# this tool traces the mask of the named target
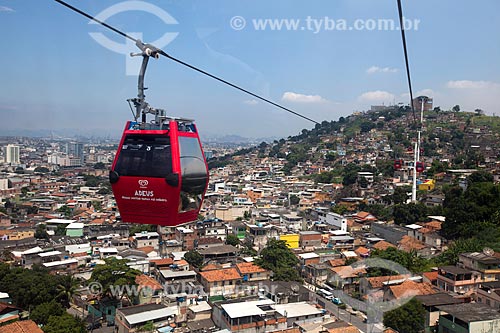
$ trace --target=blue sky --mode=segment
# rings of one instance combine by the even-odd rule
[[[115,13],[105,21],[126,32],[141,33],[146,42],[156,41],[166,33],[177,34],[168,45],[157,45],[174,56],[282,104],[318,121],[333,120],[376,104],[408,101],[404,63],[399,30],[342,30],[342,19],[351,27],[356,20],[394,19],[397,27],[397,6],[395,0],[253,1],[226,0],[212,1],[138,1],[67,0],[93,16],[109,9]],[[0,0],[0,31],[3,49],[0,53],[1,84],[0,103],[0,136],[6,129],[62,129],[101,130],[103,134],[118,135],[131,114],[125,100],[137,94],[136,76],[126,74],[126,55],[114,52],[94,40],[89,33],[101,33],[105,39],[125,44],[125,40],[104,28],[89,24],[87,19],[50,0]],[[434,97],[435,105],[447,109],[458,103],[464,110],[484,109],[487,113],[500,115],[500,105],[496,97],[500,95],[500,41],[500,23],[495,16],[500,9],[498,0],[469,1],[461,0],[403,0],[405,16],[419,27],[406,32],[415,94],[421,93]],[[311,128],[313,124],[265,104],[166,59],[150,61],[146,78],[147,99],[153,106],[167,109],[169,115],[195,118],[202,135],[235,134],[250,137],[284,137],[297,133],[303,128]],[[295,29],[256,29],[255,22],[266,19],[300,20]],[[243,17],[247,25],[238,31],[230,25],[234,16]],[[337,23],[337,30],[325,29],[327,20]],[[161,17],[165,13],[171,17],[166,24]],[[143,10],[153,8],[153,13]],[[126,52],[136,50],[131,46]],[[129,9],[121,12],[117,8]]]

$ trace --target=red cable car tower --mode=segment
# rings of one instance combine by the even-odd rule
[[[145,100],[144,76],[150,57],[159,58],[160,50],[137,39],[136,44],[142,52],[130,56],[142,56],[143,58],[138,80],[138,96],[127,101],[135,107],[134,120],[127,122],[109,174],[109,178],[122,221],[126,222],[172,226],[196,220],[208,185],[208,168],[194,120],[166,116],[165,110],[151,107]],[[147,114],[154,115],[154,120],[147,122]]]

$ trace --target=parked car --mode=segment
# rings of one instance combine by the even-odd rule
[[[342,302],[340,298],[334,297],[333,299],[332,297],[332,302],[337,305],[343,304],[342,303]]]

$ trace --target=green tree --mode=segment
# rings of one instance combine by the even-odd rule
[[[290,195],[290,196],[289,200],[291,205],[298,205],[300,201],[300,198],[298,196],[294,195]]]
[[[29,191],[29,187],[25,186],[26,187],[22,187],[21,190],[21,194],[24,198],[26,196]]]
[[[362,169],[357,165],[353,163],[348,163],[344,168],[342,172],[343,179],[341,183],[345,186],[351,185],[356,183],[358,175],[358,172]]]
[[[373,251],[371,255],[373,257],[377,257],[398,263],[413,273],[421,273],[429,270],[433,266],[433,262],[429,260],[418,255],[417,251],[412,251],[408,252],[396,249],[396,248],[391,247],[383,251]]]
[[[232,234],[228,234],[226,240],[226,244],[234,246],[236,246],[240,244],[239,238],[236,235]]]
[[[140,233],[144,231],[147,232],[153,232],[157,230],[157,226],[156,225],[148,224],[134,224],[130,226],[129,231],[129,235],[135,235],[136,233]]]
[[[427,219],[427,208],[423,203],[417,202],[419,203],[398,204],[393,207],[393,212],[394,222],[399,225],[404,225],[411,224],[424,221]]]
[[[86,175],[83,175],[85,183],[85,186],[92,187],[97,187],[100,185],[108,182],[108,180],[104,178],[92,175],[84,174]]]
[[[453,105],[452,111],[455,112],[459,112],[460,110],[460,106],[459,105],[455,105],[454,107]]]
[[[357,260],[358,262],[357,257],[351,257],[347,259],[344,264],[345,266],[349,266],[357,262]]]
[[[57,301],[53,300],[52,301],[40,304],[33,309],[30,314],[30,318],[38,324],[41,325],[46,325],[50,316],[59,316],[63,315],[64,311],[63,307]]]
[[[299,261],[295,255],[283,240],[270,239],[266,247],[261,252],[261,256],[254,262],[258,265],[273,272],[273,280],[290,281],[302,281],[298,273],[297,266]]]
[[[500,226],[500,222],[496,218],[500,205],[500,185],[486,182],[472,182],[464,192],[459,186],[445,188],[445,199],[443,205],[446,219],[442,226],[442,231],[443,236],[449,239],[469,238],[480,235],[485,232],[490,234],[492,225],[495,228]]]
[[[438,160],[433,160],[431,165],[429,169],[427,171],[427,176],[430,177],[431,177],[438,173],[445,172],[448,168],[449,167],[447,163],[445,162],[441,162]]]
[[[153,322],[154,321],[148,321],[147,323],[140,327],[138,331],[141,332],[153,332],[156,328]]]
[[[441,265],[456,265],[459,258],[459,254],[463,253],[472,252],[478,252],[482,251],[483,247],[483,243],[478,240],[479,239],[473,238],[466,239],[459,239],[454,242],[449,246],[447,250],[437,257],[436,261]]]
[[[9,262],[14,260],[14,256],[12,252],[10,250],[6,249],[5,249],[0,252],[0,261],[5,262]]]
[[[241,250],[241,255],[251,256],[253,257],[257,255],[257,251],[254,249],[253,248],[251,241],[247,239],[244,239],[242,243],[243,246]]]
[[[52,315],[48,318],[48,323],[41,329],[46,333],[79,333],[86,332],[86,328],[84,323],[81,319],[74,317],[67,313],[65,313],[60,316],[56,316]]]
[[[58,282],[56,277],[49,274],[47,270],[35,264],[31,269],[26,269],[18,267],[10,267],[6,264],[0,263],[0,286],[2,291],[8,293],[12,299],[15,306],[26,309],[33,308],[40,304],[49,302],[57,297],[57,287]]]
[[[406,203],[408,199],[408,193],[412,191],[410,186],[399,186],[394,189],[394,192],[391,197],[391,198],[395,205]]]
[[[344,205],[335,205],[335,206],[331,208],[331,211],[337,214],[341,215],[345,214],[348,210],[346,206]]]
[[[105,260],[105,264],[96,266],[93,271],[89,282],[97,282],[102,287],[101,294],[116,298],[121,298],[126,295],[117,295],[112,293],[112,287],[128,285],[131,286],[136,284],[135,282],[136,276],[141,274],[140,271],[131,268],[126,264],[127,260],[123,259],[109,258]]]
[[[373,204],[369,205],[361,204],[359,208],[361,210],[370,212],[373,215],[379,220],[383,221],[387,221],[392,219],[393,218],[392,213],[390,208],[385,206],[386,205],[378,204]]]
[[[77,292],[79,285],[80,285],[78,281],[70,275],[59,276],[59,283],[56,288],[58,292],[57,296],[58,302],[59,300],[64,307],[69,308],[72,298]]]
[[[94,164],[94,169],[104,169],[106,168],[105,164],[101,162],[98,162]]]
[[[94,207],[95,211],[101,211],[102,209],[102,203],[99,201],[92,201],[92,206]]]
[[[385,327],[389,327],[394,329],[399,332],[410,333],[419,333],[423,331],[425,323],[425,318],[426,312],[421,302],[414,298],[402,306],[393,310],[386,312],[384,315],[383,323]]]
[[[377,160],[376,163],[377,170],[378,172],[383,174],[383,176],[388,177],[393,177],[395,169],[394,168],[394,161],[392,160]]]
[[[57,227],[55,231],[55,235],[58,236],[62,236],[66,235],[66,226],[68,225],[64,224],[60,224],[58,225],[57,226]]]
[[[62,205],[57,211],[61,213],[63,213],[64,217],[68,218],[72,216],[73,212],[73,210],[68,206],[66,205]]]
[[[493,183],[494,179],[492,174],[491,173],[486,171],[481,170],[475,172],[470,175],[467,179],[468,184],[470,185],[474,183],[480,183],[484,182]]]
[[[336,160],[337,156],[335,153],[331,153],[331,152],[327,154],[326,153],[325,158],[326,160],[331,162]]]
[[[194,267],[199,268],[203,265],[203,257],[198,251],[194,250],[190,250],[184,255],[184,259],[190,264]]]
[[[49,237],[49,236],[46,231],[46,225],[44,224],[39,224],[36,229],[35,234],[35,238],[40,239],[48,239]]]

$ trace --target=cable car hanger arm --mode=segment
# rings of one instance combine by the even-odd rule
[[[120,35],[133,41],[139,48],[142,52],[143,58],[144,71],[148,61],[145,59],[152,56],[157,58],[159,54],[160,54],[171,60],[189,68],[236,89],[274,106],[316,124],[320,124],[320,123],[310,118],[288,108],[252,92],[228,81],[212,74],[195,66],[183,61],[168,54],[164,51],[150,44],[145,44],[140,40],[133,37],[96,18],[73,6],[61,0],[53,0],[58,3],[98,23]],[[133,55],[139,55],[138,53]]]

